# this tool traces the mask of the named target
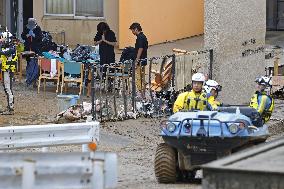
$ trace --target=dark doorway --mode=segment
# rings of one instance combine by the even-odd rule
[[[266,0],[266,10],[267,14],[266,17],[266,21],[267,29],[270,30],[277,30],[277,0]]]
[[[27,23],[28,19],[28,18],[32,18],[33,16],[33,0],[23,0],[23,27],[24,29]]]
[[[284,0],[280,0],[282,1],[278,1],[278,7],[277,14],[278,12],[277,18],[277,22],[278,20],[277,25],[277,30],[284,30]]]
[[[266,11],[267,13],[266,18],[266,22],[267,30],[284,30],[284,0],[266,0]]]

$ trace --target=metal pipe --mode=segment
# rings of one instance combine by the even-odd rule
[[[25,161],[24,164],[23,168],[22,181],[22,189],[32,189],[34,188],[35,180],[35,162],[33,161]]]
[[[212,79],[213,77],[213,49],[210,49],[209,52],[210,60],[209,75],[209,79]]]
[[[136,90],[135,75],[135,71],[136,61],[133,61],[132,64],[132,105],[133,111],[135,114],[136,108],[136,104],[135,100],[136,96]]]
[[[172,65],[172,87],[176,86],[175,85],[175,68],[176,60],[176,56],[174,53],[172,56],[172,62],[173,60]]]
[[[151,89],[152,85],[151,87],[151,76],[152,64],[154,59],[152,58],[150,59],[149,70],[149,83],[148,81],[149,85],[149,90],[152,103],[154,102],[153,93]]]
[[[91,109],[92,115],[92,120],[96,120],[95,107],[95,101],[94,103],[95,99],[95,94],[94,79],[94,68],[95,70],[94,65],[93,63],[91,66],[91,75],[92,73],[91,80],[91,91],[92,107],[92,111]]]

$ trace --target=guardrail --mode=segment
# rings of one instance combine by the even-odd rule
[[[0,153],[0,188],[11,189],[72,189],[92,189],[115,188],[117,185],[117,155],[114,153],[95,152],[87,153],[75,153],[71,152],[67,153],[21,153]]]
[[[61,124],[39,125],[20,126],[4,127],[0,128],[0,150],[6,150],[24,148],[28,148],[35,147],[33,148],[45,147],[41,150],[47,151],[47,147],[65,145],[83,144],[82,149],[84,151],[88,151],[86,146],[90,143],[97,143],[99,140],[99,122],[86,122],[84,123],[75,123]]]

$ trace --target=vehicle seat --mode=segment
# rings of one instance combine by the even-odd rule
[[[263,126],[263,122],[261,117],[259,113],[258,111],[257,113],[257,110],[251,107],[239,107],[240,111],[240,113],[250,118],[254,126],[259,127]],[[219,110],[221,112],[236,113],[236,111],[237,107],[220,107]]]

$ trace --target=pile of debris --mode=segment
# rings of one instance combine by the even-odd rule
[[[272,97],[276,99],[279,99],[284,100],[284,85],[283,87],[279,89],[272,93]]]
[[[162,117],[172,115],[173,111],[172,108],[175,101],[180,91],[174,91],[171,87],[170,90],[153,93],[153,97],[151,98],[150,94],[146,92],[146,98],[141,98],[138,93],[135,104],[136,106],[135,111],[133,111],[132,103],[124,103],[127,102],[131,102],[131,97],[124,97],[128,99],[123,99],[123,95],[119,93],[113,95],[119,95],[113,99],[114,96],[106,98],[107,99],[103,100],[99,97],[95,101],[94,105],[95,113],[95,119],[103,121],[119,121],[127,119],[136,119],[140,117],[150,118],[157,117]],[[81,104],[75,105],[68,108],[68,109],[61,112],[56,116],[56,122],[61,121],[59,120],[76,121],[81,119],[85,119],[92,114],[92,103],[84,102]]]

